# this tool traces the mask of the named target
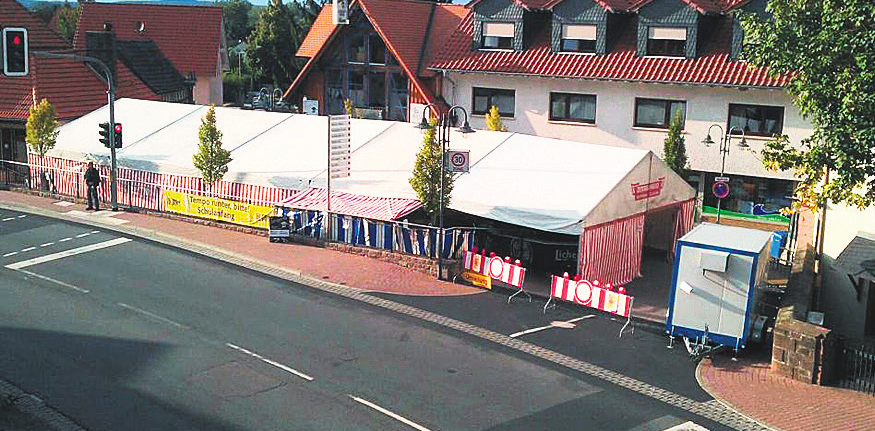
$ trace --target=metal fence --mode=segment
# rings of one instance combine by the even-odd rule
[[[838,382],[839,386],[863,392],[871,395],[875,395],[875,341],[866,341],[846,339],[841,339],[838,351],[839,355],[839,362],[838,366],[839,376]]]

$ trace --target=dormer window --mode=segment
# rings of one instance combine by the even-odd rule
[[[648,27],[648,37],[646,54],[652,56],[660,56],[685,57],[686,47],[687,29],[682,27]]]
[[[562,24],[561,44],[560,48],[562,52],[596,53],[596,25],[574,24]]]
[[[482,27],[483,40],[482,47],[488,49],[513,49],[513,45],[515,24],[511,22],[483,22]]]

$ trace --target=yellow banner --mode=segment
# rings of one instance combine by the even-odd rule
[[[462,278],[470,282],[476,286],[482,287],[487,289],[491,289],[491,278],[487,276],[475,273],[467,272],[462,272]]]
[[[173,191],[164,191],[165,211],[236,224],[267,229],[269,225],[268,218],[273,212],[273,208],[248,204],[222,199]]]

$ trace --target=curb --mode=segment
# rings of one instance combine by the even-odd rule
[[[699,361],[695,371],[695,377],[698,384],[703,390],[717,402],[737,415],[755,423],[764,428],[771,431],[783,431],[779,428],[776,428],[753,418],[743,413],[730,403],[715,394],[713,390],[709,386],[705,384],[704,378],[702,377],[703,363],[705,361]]]
[[[45,401],[33,394],[26,393],[15,385],[3,379],[0,379],[0,403],[8,403],[9,407],[14,409],[21,413],[30,417],[35,418],[55,431],[86,431],[86,429],[77,424],[72,420],[59,411],[47,404]]]

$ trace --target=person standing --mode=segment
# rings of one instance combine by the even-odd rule
[[[85,180],[87,188],[87,195],[88,205],[87,210],[99,210],[99,206],[98,187],[100,183],[100,178],[98,170],[94,166],[93,162],[89,162],[88,167],[85,172]]]

